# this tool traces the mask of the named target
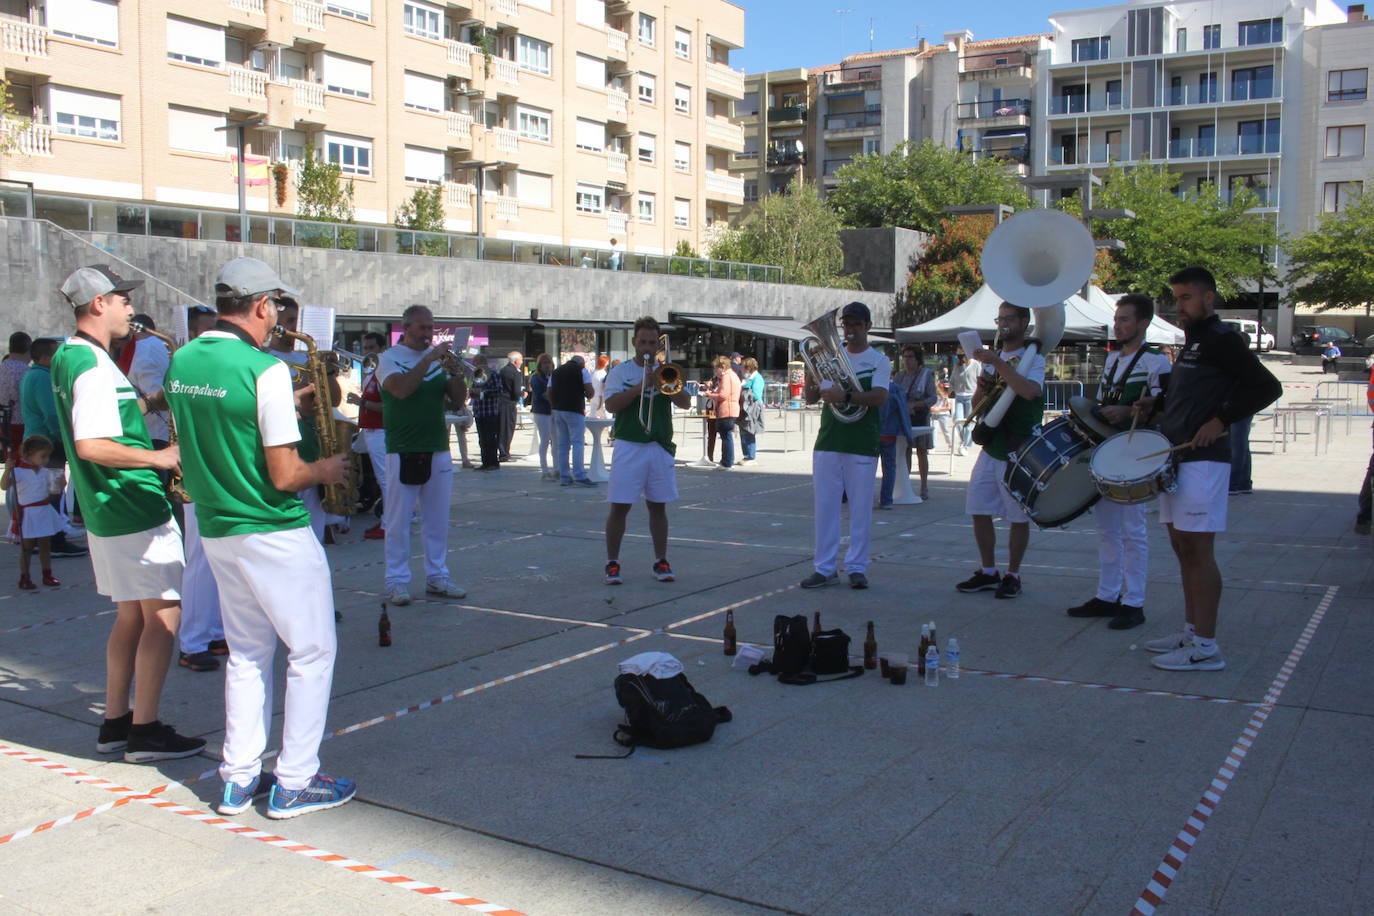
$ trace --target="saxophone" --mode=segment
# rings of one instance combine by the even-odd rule
[[[174,471],[169,473],[166,490],[170,497],[184,504],[189,504],[193,501],[185,487],[180,473]],[[178,348],[177,342],[170,336],[157,331],[138,322],[130,322],[129,326],[131,334],[146,333],[160,340],[168,347],[169,353],[174,353]],[[174,420],[170,410],[165,411],[168,428],[168,441],[170,446],[176,446],[178,439]]]
[[[304,367],[293,367],[306,382],[314,386],[315,400],[314,416],[321,457],[329,457],[344,451],[334,416],[328,367],[323,354],[318,350],[312,337],[277,326],[273,331],[274,336],[301,342],[306,348],[307,359]],[[356,502],[356,487],[349,483],[354,479],[351,473],[344,483],[322,485],[322,506],[326,513],[345,517],[353,515]],[[350,467],[354,464],[350,455]]]

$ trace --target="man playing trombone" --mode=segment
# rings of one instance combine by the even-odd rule
[[[880,408],[887,399],[891,370],[889,359],[869,346],[867,339],[872,319],[867,305],[853,301],[840,310],[839,321],[844,333],[843,351],[824,354],[827,365],[844,359],[850,370],[838,384],[833,378],[818,379],[809,358],[805,394],[808,405],[823,401],[821,423],[813,451],[815,556],[813,573],[799,584],[804,588],[817,588],[837,583],[841,504],[847,493],[850,510],[850,541],[844,564],[851,588],[868,588],[869,539],[876,468],[879,454]],[[821,323],[830,322],[833,312],[823,317]],[[829,349],[824,341],[816,349]],[[849,381],[857,379],[858,391]]]
[[[635,322],[633,340],[636,357],[611,369],[605,380],[605,408],[614,415],[613,433],[616,443],[608,487],[609,510],[605,530],[608,561],[605,568],[605,584],[614,586],[623,582],[618,556],[630,507],[642,497],[646,506],[655,556],[652,572],[659,581],[675,580],[667,559],[668,523],[666,504],[677,499],[671,405],[688,410],[692,400],[680,383],[675,393],[667,394],[655,356],[661,342],[657,320],[646,315]]]

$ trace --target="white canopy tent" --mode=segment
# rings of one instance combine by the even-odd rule
[[[1153,318],[1146,334],[1147,343],[1162,345],[1181,345],[1186,341],[1183,330],[1156,314]],[[1114,312],[1119,295],[1107,293],[1097,286],[1090,286],[1088,292],[1088,303],[1105,312],[1110,317]]]

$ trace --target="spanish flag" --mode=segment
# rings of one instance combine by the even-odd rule
[[[247,186],[265,186],[269,184],[269,160],[264,157],[244,156],[244,172]],[[238,184],[238,159],[237,154],[231,152],[230,157],[233,183]]]

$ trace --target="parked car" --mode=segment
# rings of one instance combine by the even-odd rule
[[[1260,328],[1256,320],[1228,318],[1222,322],[1245,336],[1252,349],[1254,345],[1256,332],[1259,331],[1261,352],[1267,352],[1273,350],[1276,344],[1275,337],[1266,329]]]
[[[1359,346],[1359,341],[1352,334],[1340,328],[1329,326],[1301,326],[1293,333],[1291,343],[1294,351],[1312,348],[1323,348],[1328,343],[1334,342],[1338,347]]]

